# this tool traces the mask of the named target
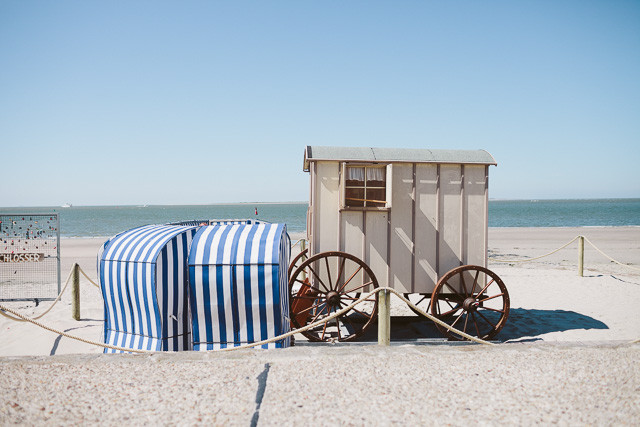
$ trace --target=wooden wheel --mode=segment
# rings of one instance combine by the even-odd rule
[[[465,265],[453,269],[444,275],[438,282],[431,297],[431,313],[449,325],[472,336],[487,340],[494,338],[505,324],[508,317],[510,304],[508,292],[502,280],[493,272],[481,266]],[[454,333],[441,326],[436,324],[439,330],[451,340],[464,340],[462,336]]]
[[[293,271],[289,281],[291,316],[292,327],[296,329],[326,318],[357,300],[357,295],[379,287],[373,271],[361,259],[346,253],[337,251],[320,253],[309,258]],[[377,297],[373,295],[362,303],[340,316],[301,333],[311,341],[348,341],[359,337],[371,324],[377,314]]]
[[[431,301],[430,296],[432,295],[428,294],[410,293],[404,293],[404,297],[410,301],[423,311],[428,313],[430,308]],[[412,307],[408,306],[411,310],[413,312],[417,315],[421,316],[421,314]]]
[[[304,250],[297,254],[293,259],[290,264],[288,268],[288,276],[290,279],[291,275],[292,271],[293,271],[303,263],[308,257],[308,249],[304,249]]]

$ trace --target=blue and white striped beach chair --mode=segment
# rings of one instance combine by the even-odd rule
[[[99,253],[98,272],[105,306],[104,343],[134,349],[143,349],[155,351],[168,351],[189,350],[191,345],[186,262],[190,245],[197,229],[193,226],[149,225],[130,230],[115,236],[107,241]],[[111,349],[105,349],[105,353],[118,352]]]
[[[290,331],[287,273],[290,251],[290,240],[284,224],[272,224],[259,222],[230,224],[222,222],[200,228],[194,238],[189,255],[189,278],[193,342],[193,350],[212,350],[256,342],[277,336]],[[290,346],[290,338],[263,345],[262,348],[281,348]]]

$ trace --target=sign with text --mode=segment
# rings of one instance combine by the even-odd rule
[[[44,258],[44,253],[20,253],[16,254],[4,253],[0,253],[0,262],[41,262]]]

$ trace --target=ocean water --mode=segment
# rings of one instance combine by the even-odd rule
[[[159,224],[178,221],[213,219],[240,219],[255,218],[271,222],[285,222],[290,233],[300,233],[306,231],[306,218],[307,202],[296,203],[200,205],[132,206],[75,206],[68,208],[56,207],[0,208],[0,215],[59,212],[60,216],[62,237],[107,237],[138,226],[149,224]],[[594,199],[590,200],[489,200],[489,227],[558,227],[603,226],[640,226],[640,199]],[[254,215],[257,208],[258,216]]]
[[[147,224],[162,224],[170,222],[213,219],[258,219],[270,222],[285,222],[290,233],[304,232],[306,228],[306,215],[307,203],[297,203],[279,204],[268,204],[175,205],[131,206],[75,206],[67,208],[57,207],[15,208],[0,208],[0,215],[5,215],[31,213],[44,213],[57,212],[60,216],[61,237],[109,237],[126,230]],[[257,208],[258,215],[254,215]]]
[[[640,199],[577,199],[573,200],[489,200],[489,227],[574,227],[597,226],[640,226]]]

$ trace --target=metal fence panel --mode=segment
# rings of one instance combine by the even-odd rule
[[[0,215],[0,300],[54,300],[60,291],[60,221],[57,213],[42,214],[24,213]]]

